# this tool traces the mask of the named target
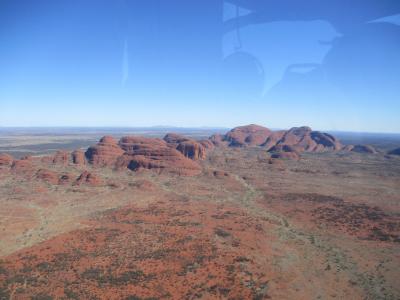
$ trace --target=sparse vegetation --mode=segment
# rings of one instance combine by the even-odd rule
[[[60,174],[69,173],[74,178],[82,174],[82,168],[88,168],[90,172],[99,173],[105,182],[101,187],[62,185],[56,187],[20,177],[10,178],[0,175],[0,193],[8,197],[0,197],[5,219],[1,224],[3,260],[0,264],[0,299],[18,298],[57,299],[100,299],[117,297],[121,299],[202,298],[280,299],[282,287],[288,297],[319,298],[349,298],[394,299],[400,294],[393,278],[400,267],[394,257],[399,245],[398,187],[394,184],[399,177],[400,167],[396,160],[387,161],[376,155],[367,163],[361,160],[356,164],[352,155],[346,155],[337,160],[336,154],[330,153],[311,154],[305,153],[300,161],[285,161],[278,166],[269,162],[269,154],[262,147],[214,148],[202,162],[202,175],[192,177],[146,172],[133,173],[119,170],[53,165],[44,167]],[[286,285],[292,281],[302,285],[301,289]],[[321,292],[308,289],[310,280]],[[387,172],[380,171],[383,164],[388,168]],[[113,182],[118,183],[118,188],[112,186]],[[34,162],[37,166],[44,163]]]

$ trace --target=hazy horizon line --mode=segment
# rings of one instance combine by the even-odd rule
[[[47,126],[49,125],[41,126],[4,126],[0,125],[0,130],[3,129],[93,129],[111,129],[115,130],[120,129],[175,129],[205,130],[203,129],[212,130],[230,130],[237,127],[249,125],[251,124],[246,124],[244,125],[239,125],[231,127],[225,126],[182,126],[164,125],[142,126],[82,126],[78,125],[64,126],[65,125],[57,126]],[[311,128],[315,131],[321,131],[335,133],[372,134],[387,134],[400,135],[400,132],[376,131],[361,131],[341,129],[319,129]],[[297,127],[307,126],[308,125],[293,126],[285,128],[273,127],[268,127],[263,125],[251,123],[252,124],[261,126],[265,127],[274,131],[283,130],[288,130],[292,128]]]

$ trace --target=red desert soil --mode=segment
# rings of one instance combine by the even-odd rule
[[[347,202],[340,198],[313,193],[307,194],[299,194],[293,193],[277,197],[266,196],[266,201],[265,205],[305,225],[311,222],[314,226],[327,227],[355,237],[361,240],[368,240],[392,243],[400,243],[400,215],[396,213],[390,215],[384,212],[378,207],[373,207],[363,204]]]
[[[10,290],[21,300],[33,295],[51,295],[55,297],[69,297],[73,295],[81,299],[96,297],[104,299],[145,298],[170,298],[174,299],[235,297],[247,299],[266,296],[268,291],[268,282],[272,275],[267,258],[274,254],[264,232],[268,227],[267,223],[252,217],[235,207],[206,203],[166,200],[141,208],[133,205],[105,212],[89,223],[88,228],[61,235],[25,251],[19,252],[7,258],[2,264],[2,281],[14,287]]]
[[[273,131],[257,125],[237,127],[224,135],[215,135],[206,140],[196,140],[176,134],[168,134],[163,139],[129,136],[116,139],[107,135],[86,151],[58,152],[53,155],[16,160],[6,155],[0,155],[0,299],[304,299],[400,299],[400,158],[382,153],[359,153],[345,147],[333,136],[303,127],[282,131]]]

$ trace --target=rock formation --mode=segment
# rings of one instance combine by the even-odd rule
[[[209,140],[214,144],[212,145],[219,146],[223,146],[229,144],[224,140],[224,136],[220,134],[215,134],[211,136],[210,136]]]
[[[58,164],[67,165],[69,161],[69,153],[65,151],[57,151],[54,155],[52,159],[52,161],[54,164]]]
[[[14,160],[12,156],[4,153],[0,153],[0,166],[11,166],[13,162],[13,160]]]
[[[205,139],[207,140],[200,140],[199,142],[206,150],[210,150],[214,148],[214,145],[212,141],[208,139],[209,140]]]
[[[180,135],[172,133],[168,133],[163,139],[168,145],[174,148],[183,154],[184,156],[194,160],[202,160],[206,158],[206,147],[202,143],[192,139],[190,139]]]
[[[280,145],[276,145],[269,150],[270,153],[271,151],[271,158],[275,159],[278,158],[295,160],[299,160],[300,159],[300,155],[298,151],[292,146],[279,144]]]
[[[103,137],[97,145],[91,147],[86,151],[85,155],[89,163],[95,166],[108,166],[117,169],[128,168],[132,170],[149,169],[153,169],[159,172],[164,171],[185,175],[194,175],[200,173],[202,167],[192,160],[205,159],[205,147],[197,141],[175,134],[169,134],[164,137],[164,140],[152,138],[133,136],[122,137],[118,143],[114,138],[107,136]],[[83,160],[76,158],[81,162]]]
[[[101,138],[98,144],[94,146],[89,147],[85,153],[85,155],[89,162],[95,166],[114,166],[118,158],[124,154],[124,151],[120,147],[117,142],[113,137],[107,136],[103,136],[105,137]]]
[[[206,158],[206,150],[204,146],[198,142],[194,141],[186,141],[179,143],[176,149],[184,155],[184,156],[194,160],[202,160]]]
[[[71,157],[72,155],[72,160],[73,164],[78,165],[85,165],[86,161],[85,156],[85,152],[81,150],[76,150],[72,152]]]
[[[291,146],[299,152],[307,151],[312,152],[319,152],[326,151],[339,150],[343,147],[338,140],[330,134],[314,131],[309,127],[304,126],[291,128],[290,130],[272,131],[270,129],[257,125],[251,125],[236,127],[223,136],[219,135],[214,135],[210,137],[210,141],[215,145],[222,145],[226,144],[231,147],[244,146],[260,146],[265,147],[267,151],[276,145],[286,145]]]
[[[302,127],[295,127],[285,132],[281,139],[277,141],[276,145],[286,145],[291,146],[299,152],[307,151],[310,152],[319,152],[328,151],[339,150],[343,147],[338,140],[330,134],[324,133],[317,131],[313,131],[308,127],[304,126]]]
[[[271,134],[273,132],[267,128],[257,125],[252,124],[250,125],[237,127],[228,132],[223,139],[228,142],[230,146],[258,146],[263,144]]]
[[[190,139],[184,136],[174,133],[169,133],[165,135],[163,139],[167,144],[172,145],[176,147],[179,143],[184,142],[192,139]]]
[[[139,137],[130,136],[132,137],[122,137],[119,144],[124,151],[124,155],[123,162],[128,162],[127,167],[132,170],[138,170],[142,168],[149,169],[154,169],[158,171],[169,171],[173,173],[184,175],[194,175],[200,173],[201,167],[194,161],[186,157],[180,152],[167,144],[164,140],[151,138]]]
[[[376,154],[377,152],[377,151],[373,146],[367,145],[349,145],[344,148],[344,150],[359,153]]]
[[[18,160],[14,160],[11,168],[14,173],[27,176],[31,176],[33,173],[34,172],[32,163],[31,159],[22,159]]]
[[[288,145],[279,144],[272,147],[268,152],[274,153],[275,152],[297,152],[295,148],[295,147]]]
[[[282,139],[286,132],[285,130],[279,130],[281,131],[276,131],[272,132],[270,136],[267,139],[261,146],[266,148],[268,150],[274,146]]]

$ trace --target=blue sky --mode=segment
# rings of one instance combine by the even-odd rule
[[[147,126],[158,125],[185,126],[233,126],[249,123],[256,123],[275,128],[309,125],[316,129],[357,131],[400,132],[400,84],[400,49],[399,4],[390,0],[366,0],[361,8],[342,1],[331,1],[333,7],[327,12],[310,0],[309,14],[298,11],[294,0],[284,0],[290,14],[272,1],[268,2],[269,7],[263,7],[260,0],[248,1],[255,6],[235,6],[242,1],[223,1],[101,0],[46,0],[1,0],[0,5],[0,126]],[[259,16],[249,23],[241,23],[240,19],[247,20],[255,12]],[[228,30],[223,26],[233,20],[236,28]]]

